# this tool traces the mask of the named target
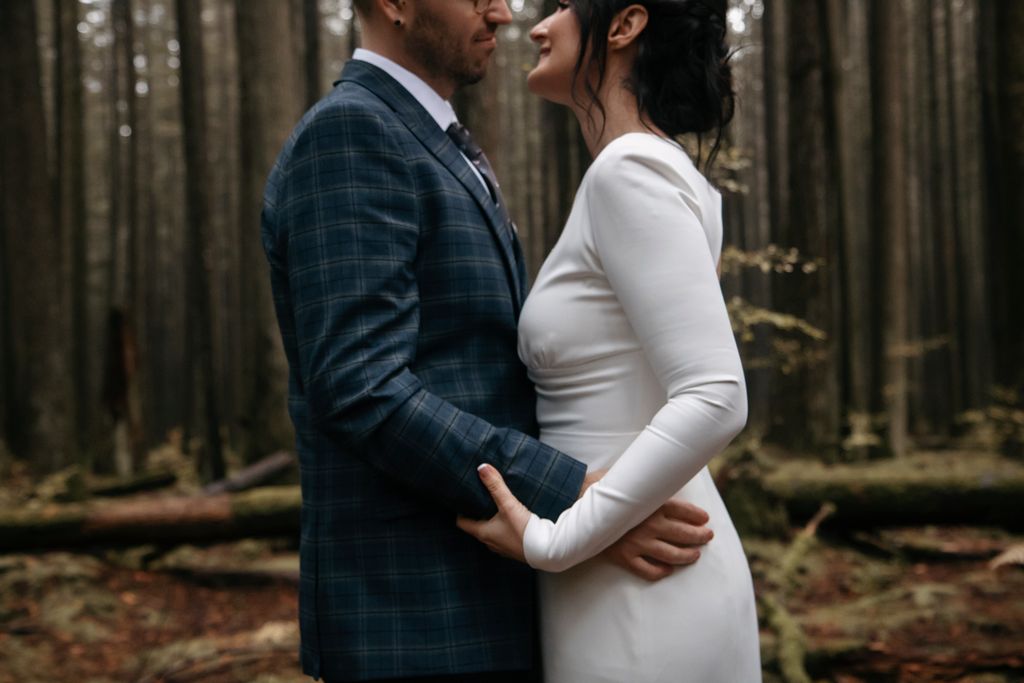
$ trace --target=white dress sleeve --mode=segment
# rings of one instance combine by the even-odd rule
[[[626,148],[597,158],[585,189],[593,241],[603,271],[667,396],[666,402],[605,475],[554,522],[533,515],[524,533],[525,556],[531,567],[551,572],[563,571],[600,553],[672,497],[739,433],[746,421],[747,405],[743,373],[707,236],[701,222],[701,203],[677,164],[648,150]]]

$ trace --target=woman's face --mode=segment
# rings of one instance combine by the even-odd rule
[[[534,27],[530,33],[531,39],[538,44],[540,51],[537,64],[526,78],[530,92],[555,103],[571,106],[572,100],[573,75],[580,48],[580,32],[578,23],[569,2],[562,0],[559,4],[558,9]]]

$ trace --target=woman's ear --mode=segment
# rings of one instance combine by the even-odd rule
[[[647,24],[648,18],[648,11],[644,6],[637,4],[629,6],[622,10],[613,18],[609,28],[608,39],[608,50],[621,50],[631,45],[643,31]]]

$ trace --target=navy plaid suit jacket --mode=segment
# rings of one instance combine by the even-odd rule
[[[401,85],[372,64],[350,61],[335,89],[304,116],[285,146],[269,178],[264,199],[262,240],[270,265],[276,311],[290,367],[289,411],[296,426],[302,488],[300,616],[303,672],[318,678],[351,680],[529,668],[533,661],[534,598],[532,573],[526,566],[498,557],[454,526],[456,512],[482,518],[495,512],[475,470],[483,461],[496,465],[519,498],[536,513],[553,519],[576,499],[585,471],[584,465],[536,440],[535,392],[517,356],[516,324],[526,279],[516,243],[486,191],[446,134]]]

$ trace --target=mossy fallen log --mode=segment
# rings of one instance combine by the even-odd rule
[[[298,486],[266,487],[233,494],[91,502],[78,504],[51,504],[35,509],[0,511],[0,552],[29,549],[91,545],[209,541],[254,536],[298,534],[301,498]]]
[[[897,460],[830,466],[807,460],[783,462],[751,482],[785,507],[794,523],[809,519],[826,502],[834,503],[836,510],[827,527],[863,528],[920,524],[967,524],[996,526],[1012,530],[1024,529],[1024,464],[995,455],[962,452],[924,453]],[[79,504],[52,504],[33,509],[0,512],[0,551],[45,547],[218,540],[254,536],[297,534],[301,498],[298,486],[280,486],[206,496],[115,501],[95,501]]]
[[[760,479],[759,483],[770,496],[782,501],[794,521],[808,519],[826,502],[834,503],[836,511],[828,523],[829,527],[857,528],[922,524],[968,524],[997,526],[1009,529],[1024,529],[1024,464],[991,454],[964,452],[919,453],[906,458],[857,464],[829,465],[804,460],[781,463]]]
[[[173,486],[177,481],[177,474],[171,470],[146,472],[128,477],[121,478],[104,482],[98,482],[88,487],[89,495],[99,497],[116,497],[125,496],[145,491],[152,491]]]

